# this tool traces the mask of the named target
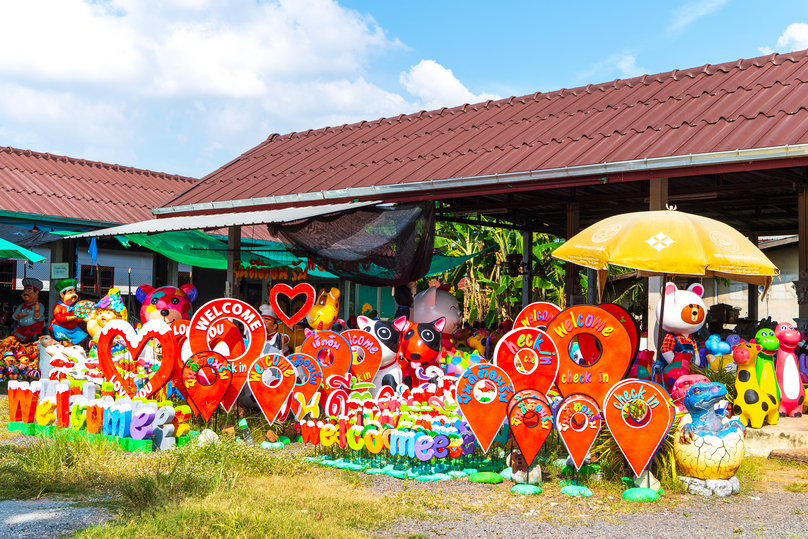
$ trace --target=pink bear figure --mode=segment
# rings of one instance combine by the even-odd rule
[[[776,355],[775,368],[778,385],[781,393],[780,416],[801,417],[802,413],[802,406],[805,396],[804,388],[801,382],[798,359],[795,354],[795,350],[802,338],[800,332],[792,325],[785,323],[780,323],[774,330],[776,336],[781,343]]]
[[[192,303],[197,298],[197,288],[191,284],[185,284],[180,287],[166,286],[155,289],[148,285],[141,285],[136,292],[136,297],[142,304],[140,313],[141,317],[141,322],[145,324],[148,320],[159,319],[169,323],[178,320],[190,320]]]

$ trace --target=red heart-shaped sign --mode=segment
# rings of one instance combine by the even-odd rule
[[[532,463],[542,446],[553,429],[553,415],[545,396],[540,396],[529,395],[521,397],[519,392],[510,401],[515,404],[509,409],[509,424],[514,437],[528,465]]]
[[[343,331],[340,335],[347,340],[354,354],[350,369],[359,382],[372,382],[379,370],[382,359],[382,350],[380,342],[375,335],[365,331],[355,329]]]
[[[497,343],[494,351],[493,362],[507,372],[514,384],[514,390],[518,392],[524,389],[535,389],[545,394],[552,387],[557,375],[559,367],[559,355],[555,343],[544,331],[533,327],[521,327],[513,330],[504,335]]]
[[[315,301],[316,292],[313,286],[308,283],[301,283],[292,288],[284,283],[278,283],[273,286],[269,294],[269,299],[270,305],[278,318],[291,328],[294,325],[302,320],[309,312],[313,306]],[[304,305],[296,312],[291,315],[287,315],[278,303],[278,295],[282,295],[286,296],[291,300],[300,294],[304,294],[306,299]]]
[[[128,323],[122,320],[113,320],[107,323],[101,331],[98,342],[98,355],[100,367],[107,381],[111,382],[116,393],[121,396],[128,396],[132,398],[149,397],[165,385],[171,378],[175,367],[176,355],[175,340],[170,326],[163,321],[154,319],[149,321],[142,326],[140,333],[136,333],[133,327]],[[120,337],[129,351],[131,358],[131,363],[134,364],[151,339],[157,340],[162,348],[162,358],[160,366],[138,391],[134,384],[134,373],[121,374],[113,361],[111,350],[115,337]]]
[[[227,344],[231,354],[226,358],[231,369],[232,381],[221,402],[227,412],[231,410],[247,380],[247,372],[254,361],[262,355],[266,340],[266,331],[264,322],[259,311],[245,302],[231,298],[219,298],[206,303],[196,311],[191,320],[188,335],[192,354],[211,350],[220,342]],[[241,333],[231,320],[236,320],[243,324],[249,333],[249,345],[245,351]]]
[[[660,386],[649,381],[636,379],[626,379],[614,386],[606,397],[604,407],[605,420],[611,433],[633,470],[636,476],[640,476],[649,464],[666,437],[674,421],[675,410],[669,394]]]
[[[319,414],[319,395],[318,391],[323,381],[322,371],[318,362],[311,356],[300,353],[290,354],[288,360],[296,370],[296,384],[292,394],[291,409],[298,421],[302,420],[306,414],[311,414],[313,419],[317,419],[316,415]]]
[[[175,320],[170,323],[175,339],[176,360],[174,370],[172,374],[171,381],[186,401],[191,408],[194,415],[199,415],[199,410],[190,398],[182,380],[182,372],[184,364],[182,357],[182,348],[187,340],[188,330],[190,324],[188,320]]]
[[[278,354],[274,354],[260,357],[252,364],[249,370],[249,387],[268,422],[272,424],[287,401],[295,388],[296,379],[295,369],[285,356]]]
[[[573,394],[567,396],[556,411],[556,423],[559,434],[575,464],[576,469],[580,469],[586,457],[600,432],[602,424],[602,415],[597,402],[591,397],[581,394]]]
[[[195,354],[189,358],[181,370],[182,374],[182,386],[189,396],[188,401],[193,403],[207,423],[232,382],[230,368],[225,357],[214,351],[207,351]]]
[[[514,394],[513,385],[507,373],[499,367],[489,364],[478,364],[470,367],[464,371],[455,389],[455,397],[466,421],[484,452],[487,452],[506,418],[508,403]]]

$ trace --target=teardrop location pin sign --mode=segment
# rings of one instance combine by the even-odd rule
[[[670,395],[660,386],[649,381],[636,379],[626,379],[615,385],[607,395],[604,404],[604,414],[606,423],[611,433],[630,465],[636,476],[640,476],[650,463],[667,436],[674,422],[675,410]]]
[[[466,421],[483,451],[487,452],[507,416],[508,403],[514,394],[512,381],[504,370],[494,365],[488,364],[479,364],[470,367],[463,373],[455,389],[455,397]]]
[[[530,466],[549,435],[553,429],[553,415],[546,399],[532,394],[521,397],[519,392],[510,401],[508,418],[511,431],[526,461]]]
[[[563,400],[556,413],[556,426],[560,436],[577,470],[581,468],[602,427],[603,418],[598,404],[593,398],[583,394],[570,394]]]

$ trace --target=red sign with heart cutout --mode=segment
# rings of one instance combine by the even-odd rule
[[[218,342],[227,342],[232,355],[226,358],[231,369],[232,381],[221,402],[226,411],[230,412],[247,380],[248,370],[255,360],[261,356],[266,342],[266,334],[265,325],[259,311],[247,303],[234,298],[219,298],[206,303],[196,311],[191,320],[188,335],[192,354],[212,350]],[[249,333],[249,344],[245,350],[240,331],[236,328],[235,335],[231,328],[233,319],[243,324]]]
[[[260,357],[252,364],[249,370],[249,387],[268,422],[272,424],[288,400],[295,387],[296,379],[295,369],[285,356],[278,354],[273,354]]]
[[[232,382],[230,368],[225,357],[214,351],[204,351],[191,356],[181,370],[182,376],[182,386],[189,396],[188,402],[193,404],[207,423]]]
[[[580,469],[585,459],[596,439],[601,429],[603,421],[601,411],[596,401],[587,395],[579,394],[571,394],[566,397],[559,407],[556,414],[556,424],[559,434],[569,454],[573,459],[576,469]]]
[[[631,340],[626,329],[615,316],[603,309],[595,306],[585,305],[572,307],[563,311],[552,320],[547,329],[547,333],[556,344],[559,354],[559,369],[556,384],[562,396],[578,393],[589,395],[602,407],[603,400],[610,389],[624,377],[628,371],[632,358]]]
[[[353,352],[354,357],[351,364],[350,369],[359,382],[363,383],[368,382],[372,382],[380,367],[382,359],[382,348],[378,339],[372,333],[356,329],[343,331],[340,335],[347,340]]]
[[[312,357],[306,354],[294,353],[287,358],[296,371],[296,383],[291,398],[291,410],[299,422],[308,413],[312,414],[312,419],[317,419],[319,412],[319,395],[318,391],[323,382],[322,370],[318,362]]]
[[[313,306],[316,298],[316,292],[313,286],[308,283],[301,283],[292,288],[284,283],[278,283],[273,286],[269,293],[269,299],[270,305],[278,318],[291,328],[297,323],[304,319]],[[291,315],[287,315],[278,302],[278,295],[282,295],[288,297],[291,301],[297,296],[302,294],[305,295],[305,301],[303,306]]]
[[[501,368],[491,364],[477,364],[466,369],[459,380],[455,389],[455,397],[466,421],[484,452],[487,452],[506,418],[508,403],[514,394],[513,385],[507,373]]]
[[[331,331],[316,331],[308,336],[301,346],[300,352],[315,358],[320,365],[324,380],[328,380],[331,375],[345,376],[351,369],[353,352],[347,341],[338,333]],[[330,393],[330,388],[324,383],[323,388],[326,393]]]
[[[545,397],[532,394],[532,390],[527,390],[527,394],[518,393],[510,400],[508,418],[511,431],[527,463],[531,464],[553,429],[553,415]]]
[[[675,416],[675,409],[670,396],[662,387],[649,381],[636,379],[626,379],[614,386],[606,397],[604,409],[606,423],[611,433],[637,477],[645,470],[664,441],[673,424]]]
[[[176,357],[175,340],[170,326],[161,320],[150,320],[142,326],[140,333],[136,333],[133,327],[128,323],[122,320],[111,320],[102,328],[97,345],[99,364],[106,379],[113,384],[114,389],[118,395],[132,398],[149,397],[163,387],[171,378],[174,372]],[[131,357],[130,365],[135,365],[138,358],[152,338],[162,346],[162,358],[160,366],[138,391],[134,384],[134,373],[121,374],[113,360],[111,350],[115,337],[120,337],[127,348]]]
[[[541,329],[545,329],[549,323],[555,316],[561,312],[561,308],[552,303],[546,302],[536,302],[530,304],[526,307],[516,316],[513,326],[514,329],[524,327],[533,327]]]
[[[507,372],[514,384],[514,390],[518,392],[523,389],[535,389],[543,393],[549,391],[555,381],[559,367],[559,355],[555,343],[544,331],[531,327],[521,327],[507,333],[497,342],[493,356],[493,363]]]

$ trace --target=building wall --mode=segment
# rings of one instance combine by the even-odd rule
[[[798,279],[798,245],[794,243],[780,247],[764,250],[765,255],[780,269],[780,275],[774,279],[768,295],[758,306],[759,319],[771,316],[772,320],[792,322],[799,314],[796,292],[792,282]],[[739,315],[743,318],[748,317],[747,289],[749,285],[733,281],[727,286],[716,282],[712,279],[704,279],[705,295],[704,302],[707,307],[719,303],[723,303],[742,308]]]

